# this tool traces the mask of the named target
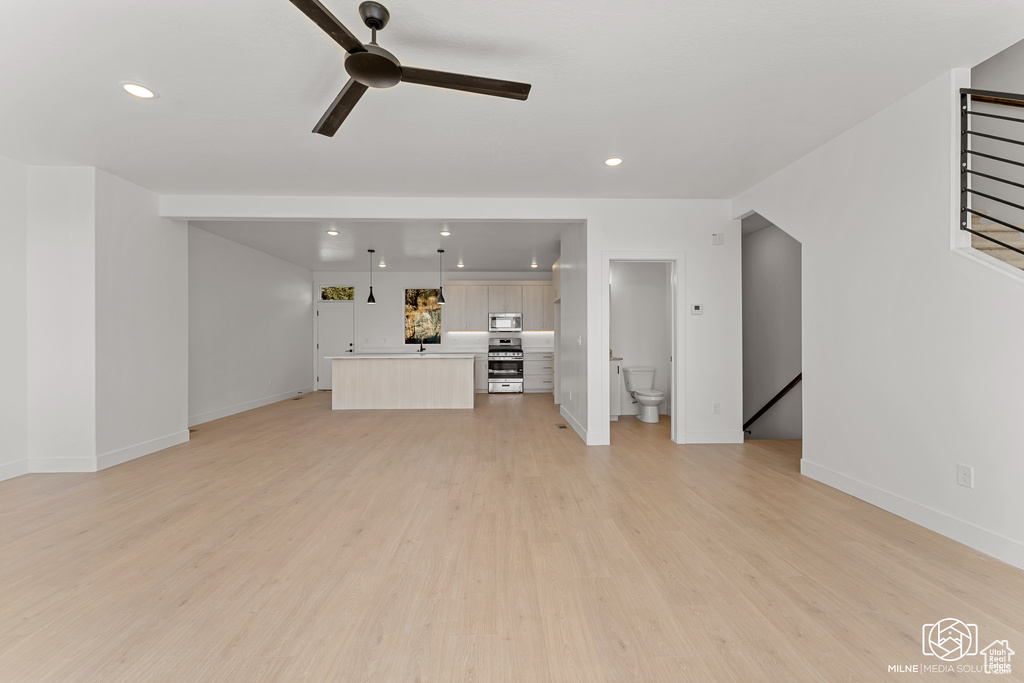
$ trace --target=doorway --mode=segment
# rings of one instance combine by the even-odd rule
[[[651,391],[661,392],[661,401],[653,408],[646,408],[646,422],[656,415],[659,422],[670,421],[668,434],[674,443],[685,443],[685,407],[684,318],[679,309],[685,300],[680,289],[683,282],[684,254],[680,252],[606,252],[603,259],[604,299],[603,305],[604,339],[613,371],[603,373],[607,383],[602,398],[608,431],[607,443],[611,443],[611,422],[617,418],[636,420],[643,409],[639,401],[626,390],[624,368],[649,368],[633,376],[651,380]],[[619,414],[612,415],[616,405]]]
[[[743,414],[746,430],[745,439],[802,439],[802,381],[792,384],[802,377],[802,314],[801,275],[802,247],[800,242],[755,212],[742,220],[743,396]]]
[[[318,302],[315,317],[315,349],[314,353],[315,387],[318,391],[331,389],[331,361],[326,358],[354,353],[354,301],[331,301],[329,302]]]

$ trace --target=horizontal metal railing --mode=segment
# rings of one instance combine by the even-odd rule
[[[998,175],[995,171],[986,173],[971,168],[971,159],[986,159],[1008,166],[1024,168],[1024,162],[996,154],[980,151],[971,147],[971,142],[976,139],[989,140],[1008,146],[1024,146],[1024,140],[984,132],[971,128],[972,117],[990,119],[1024,124],[1024,118],[1020,118],[974,110],[970,106],[972,102],[1024,108],[1024,95],[975,89],[961,89],[961,153],[960,157],[961,219],[960,229],[1020,254],[1024,255],[1024,245],[1015,246],[971,228],[971,216],[977,216],[1020,233],[1024,234],[1024,228],[1009,221],[975,209],[972,205],[971,197],[980,197],[1017,210],[1024,211],[1024,205],[999,196],[992,190],[985,192],[972,187],[972,179],[981,178],[1006,186],[1024,189],[1024,183]],[[1017,177],[1024,180],[1024,172],[1020,172]]]

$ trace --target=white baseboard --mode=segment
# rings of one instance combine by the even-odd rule
[[[298,389],[270,396],[212,411],[195,415],[189,417],[188,422],[189,427],[250,410],[291,398],[300,394],[311,393],[313,389],[312,385]]]
[[[583,440],[587,445],[591,445],[587,441],[587,430],[574,418],[570,415],[564,406],[560,406],[559,409],[560,414],[573,429]]]
[[[28,469],[29,473],[91,473],[96,471],[96,462],[95,458],[87,457],[89,458],[45,458],[31,459],[28,463]]]
[[[811,478],[899,516],[1016,567],[1024,569],[1024,544],[960,519],[840,473],[827,467],[802,459],[801,464],[801,473]]]
[[[744,443],[743,430],[737,431],[707,432],[693,432],[689,431],[685,433],[685,444],[735,444]]]
[[[28,464],[28,460],[21,460],[1,465],[0,466],[0,481],[20,476],[29,472]]]
[[[100,455],[97,459],[97,470],[105,469],[188,441],[189,437],[188,429],[176,433]]]

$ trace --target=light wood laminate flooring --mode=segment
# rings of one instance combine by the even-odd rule
[[[331,411],[329,393],[318,393],[204,424],[184,444],[95,474],[26,475],[0,484],[0,682],[148,681],[510,681],[827,681],[934,680],[927,675],[887,674],[889,664],[941,664],[922,654],[922,625],[950,616],[977,625],[983,645],[1000,638],[1024,653],[1024,573],[799,474],[800,442],[751,441],[743,445],[678,446],[670,442],[667,420],[652,426],[627,417],[612,425],[613,446],[587,448],[562,421],[549,395],[480,395],[474,411]],[[981,656],[959,661],[981,667]]]

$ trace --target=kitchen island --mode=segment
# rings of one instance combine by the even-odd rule
[[[332,363],[332,409],[337,410],[380,409],[472,409],[474,405],[474,354],[405,353],[401,354],[369,354],[329,357]]]

